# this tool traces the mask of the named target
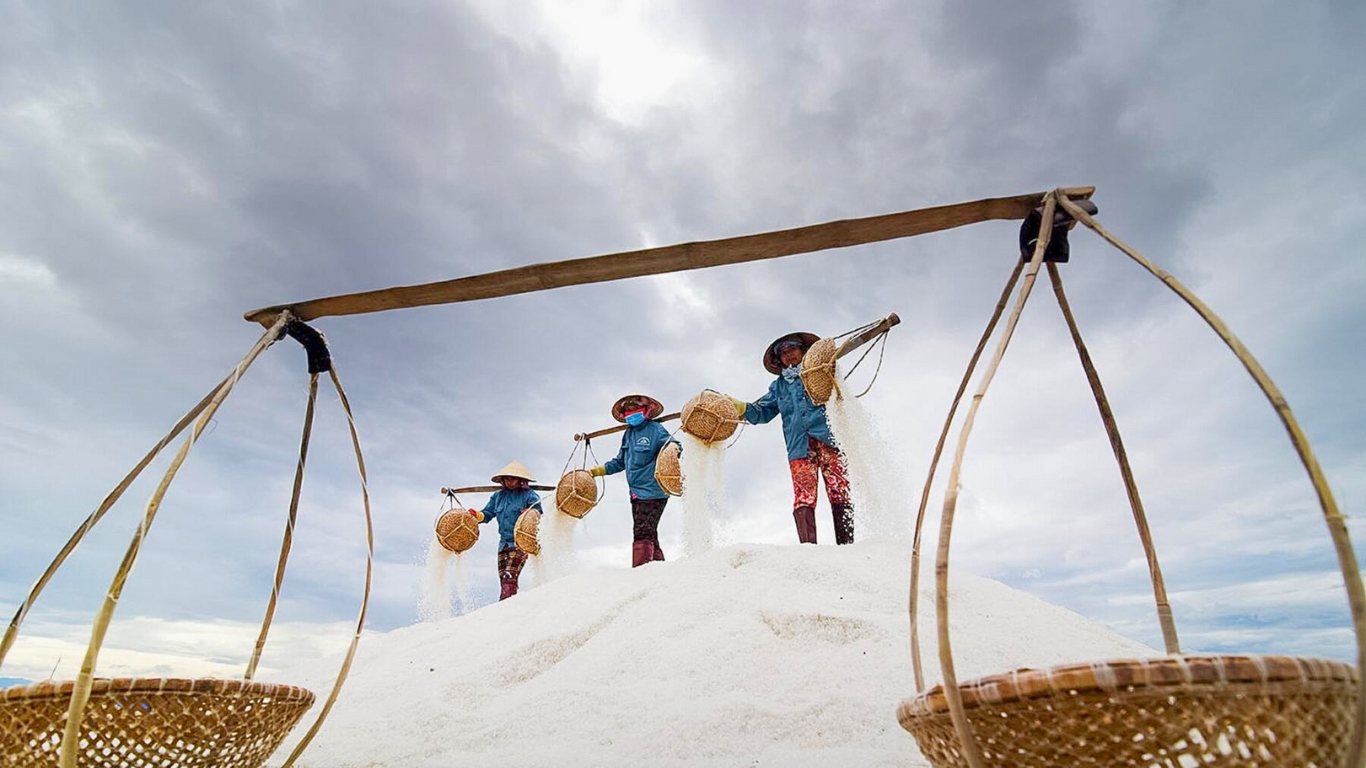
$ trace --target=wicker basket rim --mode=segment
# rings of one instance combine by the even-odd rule
[[[1136,692],[1147,689],[1166,690],[1235,684],[1259,684],[1281,682],[1357,682],[1357,667],[1340,661],[1316,658],[1279,656],[1186,654],[1152,659],[1123,659],[1054,666],[1046,669],[1023,668],[1012,672],[983,677],[960,684],[959,689],[965,708],[1067,694]],[[941,683],[903,703],[901,709],[904,716],[926,716],[947,713],[950,709]]]
[[[92,681],[91,697],[136,693],[212,695],[216,696],[267,695],[277,699],[313,702],[315,697],[312,691],[301,687],[286,684],[216,678],[97,678]],[[76,681],[45,681],[0,689],[0,702],[12,702],[71,697]]]

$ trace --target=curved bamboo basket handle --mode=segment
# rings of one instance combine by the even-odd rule
[[[17,636],[20,627],[28,612],[51,579],[84,538],[121,497],[130,485],[167,445],[173,440],[207,407],[214,396],[230,381],[231,375],[222,380],[161,439],[104,499],[94,512],[85,519],[35,583],[13,617],[0,644],[0,665],[2,665]]]
[[[256,357],[278,339],[290,317],[289,312],[282,312],[237,366],[227,382],[220,387],[196,421],[191,432],[172,461],[148,503],[144,516],[126,552],[93,625],[90,639],[80,672],[74,685],[61,744],[59,763],[62,768],[77,768],[82,717],[92,689],[94,671],[102,644],[122,590],[140,551],[141,545],[154,520],[166,492],[202,431]]]
[[[1166,652],[1171,655],[1180,654],[1179,640],[1159,563],[1144,509],[1121,436],[1097,371],[1082,338],[1065,295],[1061,276],[1055,264],[1049,262],[1046,267],[1061,311],[1066,322],[1099,411],[1118,465],[1148,565],[1153,588],[1158,618],[1162,633]]]
[[[250,680],[254,677],[268,634],[278,602],[278,598],[292,544],[315,410],[318,374],[310,373],[308,393],[303,430],[289,509],[271,594],[254,650],[244,675],[244,680]]]
[[[917,693],[924,691],[923,671],[918,636],[918,587],[920,564],[920,549],[923,524],[933,481],[941,454],[957,408],[975,370],[976,365],[1002,314],[1025,263],[1022,259],[1015,259],[1015,265],[990,319],[971,358],[952,402],[931,461],[915,521],[911,565],[909,602],[911,654]]]
[[[317,718],[280,768],[291,768],[316,735],[330,712],[342,688],[351,668],[364,625],[371,588],[373,569],[374,537],[367,476],[357,431],[349,401],[338,377],[334,363],[328,370],[346,416],[360,478],[366,527],[367,559],[363,593],[354,633],[332,689]]]
[[[948,598],[948,576],[949,550],[953,520],[956,509],[960,474],[968,439],[984,396],[999,367],[1035,281],[1052,232],[1052,226],[1042,226],[1015,305],[1009,317],[993,357],[983,375],[962,426],[947,486],[941,521],[936,566],[936,599],[938,643],[944,690],[954,728],[970,768],[987,768],[968,721],[955,673],[949,631]],[[1050,192],[1045,198],[1042,216],[1042,222],[1052,222],[1058,194]]]
[[[1357,646],[1358,688],[1356,718],[1350,752],[1345,765],[1356,768],[1363,764],[1363,740],[1366,736],[1366,591],[1363,586],[1356,557],[1346,526],[1321,467],[1282,393],[1254,357],[1227,327],[1220,318],[1173,276],[1160,268],[1107,231],[1082,209],[1063,196],[1059,202],[1069,214],[1090,228],[1165,284],[1193,309],[1228,346],[1256,382],[1278,415],[1308,474],[1317,496],[1338,558],[1348,596]]]

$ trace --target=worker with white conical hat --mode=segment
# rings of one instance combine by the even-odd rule
[[[517,546],[514,535],[515,525],[521,513],[530,508],[542,511],[539,495],[529,487],[535,480],[527,468],[518,461],[514,460],[490,479],[502,487],[492,495],[482,510],[468,510],[482,523],[497,519],[500,534],[497,564],[500,583],[500,601],[517,594],[519,576],[529,556],[527,552]]]

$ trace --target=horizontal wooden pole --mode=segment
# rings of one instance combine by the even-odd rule
[[[244,314],[247,320],[269,325],[282,310],[290,310],[299,320],[308,321],[323,317],[369,313],[397,309],[478,300],[584,284],[748,262],[896,239],[950,229],[983,221],[1022,219],[1042,202],[1042,192],[1011,197],[994,198],[864,218],[850,219],[759,234],[675,245],[532,265],[421,285],[397,287],[310,300],[252,310]],[[1094,192],[1093,186],[1063,189],[1070,197],[1085,198]]]
[[[582,441],[586,439],[590,440],[598,437],[623,431],[627,429],[628,425],[623,424],[614,427],[606,428],[596,431],[588,433],[577,433],[573,436],[575,441]],[[680,418],[682,412],[676,412],[653,419],[657,422],[661,422]]]
[[[464,493],[495,492],[503,489],[501,485],[486,485],[484,486],[475,486],[451,489],[452,488],[441,488],[441,493],[448,495]],[[549,486],[533,484],[528,488],[538,491],[550,491],[555,490],[555,486]]]
[[[836,359],[841,358],[897,325],[901,322],[899,317],[896,313],[892,313],[872,327],[842,342],[836,352]]]

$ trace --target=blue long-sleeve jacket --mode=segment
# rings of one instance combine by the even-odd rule
[[[789,461],[807,457],[809,452],[808,437],[814,438],[828,445],[835,445],[827,423],[825,406],[818,406],[813,403],[800,379],[789,381],[780,375],[770,386],[767,393],[757,401],[747,404],[743,419],[752,424],[762,424],[770,421],[780,414]]]
[[[492,495],[481,511],[485,516],[484,523],[497,519],[500,537],[499,551],[515,546],[514,534],[515,524],[522,511],[530,507],[543,511],[537,493],[530,489],[512,491],[501,489]]]
[[[647,499],[667,498],[667,494],[658,485],[654,477],[656,461],[660,451],[667,442],[678,442],[671,438],[668,430],[657,422],[650,420],[636,426],[629,427],[623,435],[620,449],[617,456],[603,464],[607,474],[614,474],[625,470],[628,485],[632,498]]]

